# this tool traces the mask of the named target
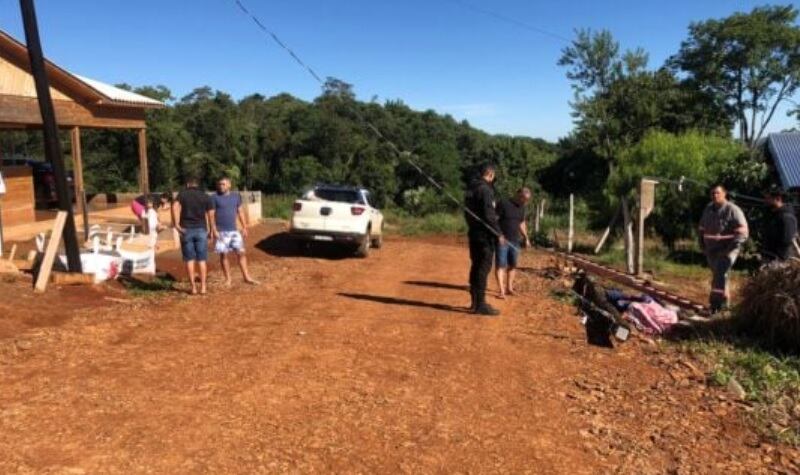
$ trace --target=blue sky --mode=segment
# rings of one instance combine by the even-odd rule
[[[567,134],[572,126],[569,104],[572,93],[563,69],[556,65],[564,42],[479,13],[452,0],[352,0],[335,2],[318,0],[242,0],[254,12],[322,76],[335,76],[354,84],[359,98],[401,99],[412,107],[449,113],[489,132],[536,136],[552,140]],[[271,43],[237,8],[232,0],[139,1],[37,0],[37,6],[45,55],[68,70],[110,83],[126,82],[135,85],[164,84],[179,98],[201,84],[228,92],[238,98],[257,92],[266,95],[288,92],[306,100],[319,94],[319,86],[281,50]],[[748,10],[764,2],[722,0],[614,1],[464,0],[472,4],[569,38],[576,28],[610,29],[624,48],[644,47],[650,54],[651,66],[659,65],[678,49],[691,21],[724,16],[738,10]],[[18,1],[0,0],[0,28],[23,40]],[[772,131],[794,126],[797,122],[781,111],[773,122]]]

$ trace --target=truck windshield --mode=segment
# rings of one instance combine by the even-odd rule
[[[319,188],[314,191],[314,194],[319,198],[326,201],[338,202],[356,204],[363,204],[360,192],[353,190],[327,189],[323,188]]]

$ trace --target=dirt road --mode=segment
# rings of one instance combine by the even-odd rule
[[[281,472],[464,473],[751,473],[799,470],[797,452],[763,443],[746,427],[744,406],[728,400],[722,390],[707,387],[699,369],[681,363],[671,350],[634,341],[610,350],[587,345],[583,328],[568,306],[550,297],[556,283],[528,273],[522,283],[525,294],[500,304],[501,318],[476,318],[464,312],[467,251],[453,240],[392,241],[365,261],[327,254],[309,257],[292,256],[281,237],[262,227],[258,249],[251,249],[255,273],[266,285],[226,290],[215,284],[209,297],[189,297],[179,294],[111,302],[98,290],[93,304],[48,304],[55,319],[26,321],[23,312],[42,312],[41,303],[27,297],[27,311],[8,302],[29,290],[0,283],[0,319],[7,331],[0,338],[0,473],[277,473]],[[527,257],[527,266],[546,266],[545,257]],[[161,267],[176,267],[176,261],[165,258]],[[62,289],[52,295],[66,295],[74,290]]]

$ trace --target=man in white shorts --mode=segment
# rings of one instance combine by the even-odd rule
[[[225,278],[226,285],[231,286],[231,278],[230,265],[227,257],[229,253],[234,252],[237,256],[239,265],[245,282],[252,285],[259,284],[250,275],[245,254],[245,246],[244,239],[248,236],[247,219],[243,209],[241,196],[236,192],[231,192],[231,179],[224,177],[217,182],[217,193],[212,196],[212,202],[211,221],[215,252],[220,255],[220,262]],[[241,232],[237,226],[237,221],[239,221]]]

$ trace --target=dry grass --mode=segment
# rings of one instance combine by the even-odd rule
[[[759,273],[742,287],[740,297],[740,302],[736,314],[737,323],[748,336],[762,340],[771,348],[790,353],[800,353],[800,262],[794,261],[787,265],[767,268]]]

